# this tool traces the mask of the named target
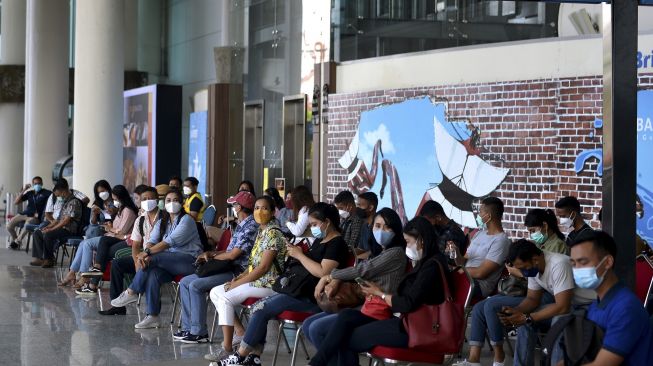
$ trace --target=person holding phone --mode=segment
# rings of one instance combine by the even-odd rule
[[[333,205],[322,202],[318,202],[309,209],[309,224],[313,235],[316,239],[308,252],[304,253],[302,246],[287,243],[287,252],[292,261],[298,262],[311,276],[302,286],[303,291],[296,296],[283,293],[276,294],[264,299],[254,312],[248,324],[243,340],[235,353],[219,363],[220,366],[229,365],[260,365],[260,356],[264,349],[268,326],[268,322],[284,311],[291,311],[314,312],[319,310],[312,295],[312,290],[321,277],[329,273],[334,269],[346,267],[348,258],[348,247],[341,235],[339,224],[339,216],[337,208]]]
[[[406,241],[402,233],[402,223],[397,213],[389,208],[383,208],[373,218],[373,239],[376,246],[380,247],[379,254],[365,261],[361,261],[354,267],[333,270],[330,274],[321,278],[314,292],[314,297],[319,298],[323,293],[332,298],[337,293],[342,281],[353,281],[358,278],[375,283],[386,293],[394,293],[406,270],[407,260],[405,252]],[[309,341],[318,348],[323,343],[336,319],[337,315],[322,312],[308,318],[303,324],[304,333]]]
[[[440,304],[445,300],[443,283],[448,280],[441,277],[441,272],[448,273],[446,260],[439,249],[435,234],[430,223],[425,218],[417,217],[407,223],[403,231],[403,236],[406,242],[405,255],[413,264],[412,270],[404,276],[395,290],[389,292],[378,285],[361,277],[356,278],[365,296],[378,296],[388,305],[393,313],[407,314],[417,309],[424,304]],[[338,313],[335,321],[314,357],[308,363],[312,366],[324,366],[336,360],[339,366],[358,365],[358,354],[369,350],[376,346],[383,346],[404,348],[408,347],[408,336],[400,316],[393,316],[388,319],[380,320],[368,316],[357,309],[345,309]]]

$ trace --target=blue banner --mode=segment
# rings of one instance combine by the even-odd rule
[[[207,164],[207,131],[208,111],[195,112],[190,114],[188,156],[188,174],[198,179],[199,183],[198,187],[198,191],[202,196],[203,201],[206,192],[207,176],[206,178]]]
[[[653,155],[653,90],[642,90],[638,92],[637,115],[637,196],[636,227],[637,233],[641,239],[647,242],[649,246],[653,246],[653,165],[650,160]]]

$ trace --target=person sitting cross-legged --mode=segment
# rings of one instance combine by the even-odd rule
[[[231,261],[232,270],[214,274],[201,278],[196,274],[192,274],[185,277],[180,281],[181,319],[181,330],[173,334],[173,338],[184,343],[200,343],[208,341],[208,331],[206,321],[208,303],[206,297],[207,293],[213,288],[231,280],[242,273],[247,266],[248,258],[256,237],[258,225],[252,216],[255,198],[250,192],[243,191],[227,200],[227,204],[232,204],[238,222],[226,251],[214,251],[206,252],[198,257],[198,262],[202,263],[211,260]]]
[[[131,256],[127,256],[118,258],[112,260],[110,275],[110,300],[116,299],[124,290],[124,281],[127,275],[133,276],[137,271],[142,269],[141,263],[138,259],[138,256],[143,250],[151,247],[150,236],[155,225],[162,217],[167,216],[166,212],[158,208],[158,191],[153,187],[146,187],[140,194],[140,205],[142,212],[133,225],[131,236],[129,241],[131,245]],[[99,311],[99,315],[126,315],[126,307],[112,307],[108,309]]]
[[[138,300],[138,294],[146,294],[147,302],[147,317],[135,325],[136,329],[155,328],[160,327],[159,314],[161,309],[160,296],[160,288],[163,283],[170,282],[177,275],[189,275],[195,271],[194,263],[203,250],[196,222],[182,209],[183,195],[179,190],[170,190],[165,197],[165,208],[169,215],[157,222],[150,236],[149,242],[151,246],[138,254],[136,258],[140,263],[141,269],[137,272],[131,285],[117,298],[111,301],[111,305],[115,307],[123,307]]]

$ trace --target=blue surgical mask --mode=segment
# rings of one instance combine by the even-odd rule
[[[579,288],[588,289],[594,289],[598,288],[603,281],[605,276],[605,272],[601,277],[598,276],[596,271],[599,266],[604,262],[607,257],[604,257],[599,263],[596,267],[577,268],[573,268],[573,272],[574,280],[576,284]]]
[[[373,231],[373,235],[374,237],[376,242],[383,247],[385,247],[391,242],[394,237],[394,232],[390,231],[385,231],[381,229],[374,229]]]
[[[531,240],[536,244],[540,245],[541,246],[547,240],[547,236],[541,233],[543,232],[540,231],[536,231],[530,235]]]
[[[321,230],[319,226],[312,226],[311,228],[311,232],[314,238],[315,237],[317,239],[321,239],[325,236],[323,231]]]
[[[479,213],[476,217],[476,221],[478,228],[482,230],[486,230],[487,228],[487,222],[484,222],[483,219]],[[489,223],[489,220],[488,221]]]
[[[59,196],[58,198],[57,196],[57,201],[60,202],[64,202],[65,198],[64,200],[64,197]]]
[[[35,184],[33,187],[35,192],[37,192],[37,193],[42,189],[42,185],[40,184]]]
[[[532,267],[528,269],[521,269],[521,272],[524,277],[535,277],[538,275],[539,271],[540,270],[536,267]]]

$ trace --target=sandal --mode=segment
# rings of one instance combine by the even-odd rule
[[[76,277],[69,277],[58,283],[57,285],[61,287],[66,287],[72,284],[76,281]]]
[[[73,286],[74,289],[80,289],[88,282],[86,278],[80,278]]]

